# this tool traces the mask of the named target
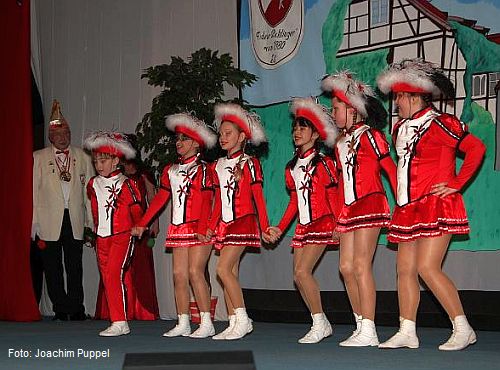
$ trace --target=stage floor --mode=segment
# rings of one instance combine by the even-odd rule
[[[381,350],[377,348],[341,348],[337,344],[351,333],[352,327],[345,325],[334,326],[334,335],[319,344],[309,345],[299,345],[296,340],[307,331],[309,326],[304,324],[254,323],[254,332],[240,341],[215,341],[210,339],[164,338],[161,334],[174,325],[173,321],[131,322],[131,335],[114,338],[104,338],[97,336],[98,332],[107,326],[107,322],[101,321],[71,322],[54,322],[47,318],[43,321],[31,323],[0,322],[0,340],[1,344],[0,369],[63,369],[67,370],[88,369],[121,369],[125,353],[222,351],[245,350],[253,351],[257,370],[279,370],[330,369],[353,370],[372,369],[439,370],[500,369],[500,332],[478,331],[478,342],[464,351],[446,353],[438,350],[437,346],[448,338],[450,329],[418,328],[421,346],[418,350]],[[395,332],[395,328],[379,327],[378,332],[380,340],[385,340]],[[90,351],[97,351],[110,357],[93,359],[87,357],[95,353]],[[39,354],[66,356],[57,358],[35,357]],[[223,329],[226,323],[218,322],[216,326],[217,332]]]

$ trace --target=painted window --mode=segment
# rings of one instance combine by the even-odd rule
[[[376,25],[387,24],[389,19],[389,0],[371,0],[371,24],[372,26]]]
[[[489,73],[488,95],[488,96],[492,97],[496,96],[495,88],[497,84],[500,79],[500,72],[492,72],[494,73]]]
[[[475,75],[473,76],[472,85],[472,97],[484,97],[486,94],[486,85],[487,75],[485,74],[478,74],[480,75]]]

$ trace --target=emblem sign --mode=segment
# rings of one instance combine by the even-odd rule
[[[251,35],[253,51],[256,59],[261,66],[266,69],[274,69],[287,62],[293,58],[297,52],[303,37],[304,25],[304,9],[303,0],[249,0],[251,25]]]

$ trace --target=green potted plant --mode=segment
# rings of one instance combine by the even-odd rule
[[[214,120],[213,111],[214,105],[223,101],[224,89],[228,85],[240,90],[246,86],[250,86],[257,80],[256,76],[233,66],[232,57],[227,53],[219,56],[217,52],[203,48],[190,55],[186,61],[179,57],[171,57],[171,63],[149,67],[140,77],[148,79],[148,84],[157,87],[161,87],[162,91],[153,99],[151,111],[145,115],[136,129],[138,149],[145,153],[144,163],[158,176],[165,165],[175,159],[176,155],[174,137],[165,127],[165,119],[167,115],[183,112],[190,112],[210,125]],[[242,98],[236,98],[231,101],[243,104]]]

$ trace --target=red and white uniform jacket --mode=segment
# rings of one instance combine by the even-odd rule
[[[214,230],[219,220],[225,223],[234,221],[244,216],[257,213],[258,215],[261,231],[266,231],[269,226],[269,224],[262,187],[263,181],[263,175],[261,165],[258,159],[247,155],[239,151],[232,155],[220,158],[214,163],[214,186],[216,191],[214,209],[212,218],[210,222],[210,229]],[[240,178],[237,182],[235,178],[235,171],[238,164],[242,170]]]
[[[297,211],[299,215],[298,220],[300,224],[306,225],[323,217],[329,215],[337,215],[337,188],[338,182],[335,165],[333,159],[324,155],[313,148],[297,158],[288,163],[285,172],[285,180],[286,186],[290,194],[290,200],[287,208],[278,226],[280,230],[284,231],[296,216]]]
[[[366,196],[375,193],[385,193],[381,179],[380,172],[382,167],[388,176],[392,188],[395,192],[396,186],[396,167],[389,153],[390,150],[389,145],[383,133],[363,123],[359,123],[352,126],[350,130],[340,137],[336,145],[335,150],[336,159],[338,168],[342,175],[340,181],[344,204],[349,205]]]
[[[211,170],[206,162],[202,161],[198,154],[177,163],[167,165],[163,170],[160,182],[160,189],[153,199],[139,225],[145,227],[150,223],[153,218],[163,207],[172,196],[171,219],[172,225],[179,225],[190,222],[198,221],[198,231],[204,235],[206,232],[206,227],[208,218],[211,212],[213,189]]]
[[[412,119],[401,120],[395,124],[392,134],[398,156],[397,177],[397,204],[401,206],[420,199],[431,193],[431,185],[446,182],[448,187],[460,190],[475,172],[481,163],[485,150],[484,144],[478,139],[469,133],[466,125],[460,121],[455,116],[435,111],[430,107],[416,113]],[[466,157],[457,176],[456,172],[456,150],[465,151]]]
[[[109,177],[97,176],[92,177],[87,186],[87,193],[90,200],[95,229],[96,234],[100,237],[106,237],[130,231],[134,224],[140,220],[143,212],[141,204],[141,195],[135,183],[120,172],[116,171]]]

